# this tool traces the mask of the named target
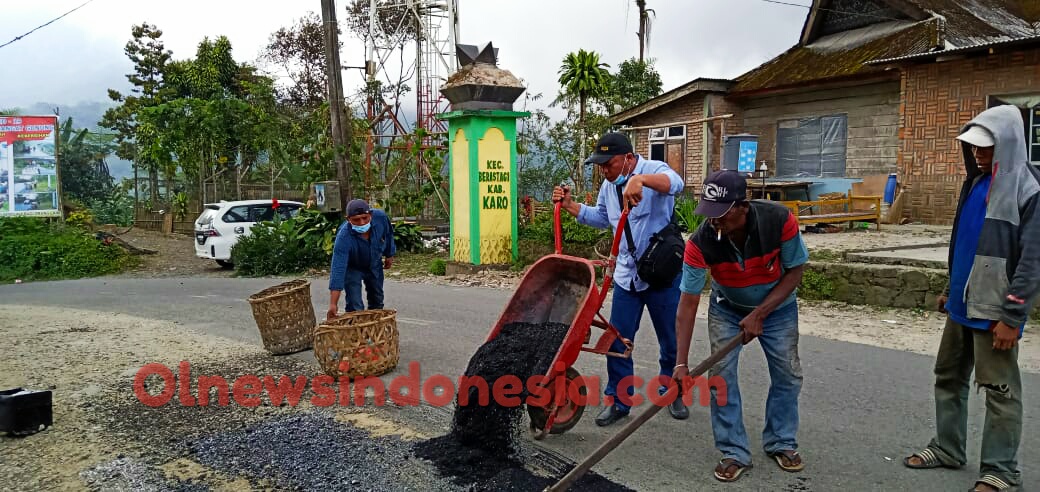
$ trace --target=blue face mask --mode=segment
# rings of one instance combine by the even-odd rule
[[[370,228],[371,227],[371,223],[369,223],[362,226],[352,225],[351,226],[354,231],[359,233],[363,233],[367,232]]]
[[[624,173],[624,167],[621,174],[613,181],[611,182],[616,186],[620,186],[626,183],[628,179],[628,175]]]

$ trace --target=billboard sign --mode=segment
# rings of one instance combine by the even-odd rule
[[[0,116],[0,217],[11,216],[60,217],[57,148],[58,120],[56,116]]]

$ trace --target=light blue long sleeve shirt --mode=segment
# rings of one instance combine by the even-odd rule
[[[637,175],[664,174],[668,176],[670,183],[668,194],[662,194],[646,186],[643,187],[643,198],[639,205],[629,210],[628,221],[636,251],[629,250],[627,237],[623,231],[613,280],[615,285],[630,291],[642,291],[650,287],[636,274],[636,261],[648,246],[650,237],[668,224],[674,211],[675,195],[683,191],[684,185],[680,176],[665,162],[645,159],[637,154],[637,163],[630,177]],[[577,219],[578,223],[602,229],[610,227],[615,235],[622,210],[617,194],[616,186],[605,179],[601,186],[595,208],[582,204]]]

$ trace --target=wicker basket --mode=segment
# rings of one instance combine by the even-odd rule
[[[311,348],[316,321],[310,293],[310,282],[303,279],[297,279],[262,290],[248,298],[253,314],[261,335],[265,349],[271,354],[280,355],[298,352]]]
[[[399,361],[399,335],[397,327],[395,310],[367,310],[361,311],[349,312],[332,320],[328,320],[318,326],[314,336],[314,354],[325,373],[336,378],[343,376],[350,378],[382,375],[396,367]]]

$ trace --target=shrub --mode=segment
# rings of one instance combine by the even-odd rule
[[[704,222],[705,217],[694,213],[699,202],[695,199],[689,198],[685,196],[681,196],[676,199],[675,206],[675,212],[679,224],[683,232],[692,233]]]
[[[431,262],[429,272],[434,275],[441,276],[446,275],[446,261],[442,259],[436,259]]]
[[[0,218],[0,281],[10,281],[15,279],[38,280],[75,279],[116,273],[133,264],[135,260],[117,245],[105,244],[79,228],[57,225],[49,225],[40,219],[24,218]]]
[[[395,246],[398,251],[403,251],[419,253],[425,251],[424,241],[420,226],[415,223],[400,221],[393,225]]]
[[[298,224],[294,219],[284,221],[260,222],[253,226],[250,235],[240,239],[232,249],[231,259],[240,275],[252,276],[276,275],[303,272],[309,268],[328,266],[330,255],[322,247],[318,247],[315,239],[308,240],[297,231]],[[315,232],[311,236],[318,236]]]
[[[598,229],[578,223],[576,219],[565,211],[561,211],[561,225],[562,239],[565,248],[569,245],[594,245],[606,238],[610,237],[610,229]],[[552,212],[543,212],[536,215],[532,223],[519,231],[519,238],[554,245],[554,218]]]
[[[133,208],[134,204],[133,198],[120,188],[118,188],[107,197],[103,199],[94,201],[90,203],[89,207],[94,216],[94,222],[97,224],[113,224],[119,226],[126,227],[133,224],[134,216],[134,212]]]
[[[68,214],[65,220],[66,225],[69,226],[84,229],[90,229],[93,224],[93,215],[87,210],[78,210]]]

